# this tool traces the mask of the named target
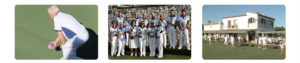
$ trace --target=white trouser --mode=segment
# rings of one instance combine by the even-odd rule
[[[129,38],[129,33],[126,33],[126,45],[127,47],[129,42],[130,36]]]
[[[150,56],[154,56],[155,54],[155,50],[156,44],[155,46],[156,42],[155,44],[156,40],[156,38],[154,36],[153,38],[149,38],[150,42],[149,43],[150,52]]]
[[[139,42],[140,45],[140,56],[145,56],[146,54],[146,37],[143,37],[139,38],[139,40],[140,44]]]
[[[118,42],[118,51],[117,56],[120,56],[121,53],[124,54],[123,51],[124,53],[123,49],[123,45],[125,45],[125,39],[119,39]]]
[[[168,27],[169,36],[170,48],[175,48],[176,46],[176,31],[174,27],[175,26],[168,26],[169,28]]]
[[[163,37],[163,45],[166,49],[167,43],[167,35],[166,37],[167,34],[166,33],[162,35]]]
[[[180,35],[181,39],[180,38],[179,48],[177,49],[181,49],[183,45],[183,40],[184,38],[186,43],[186,47],[189,51],[190,50],[190,46],[188,32],[189,32],[187,28],[185,31],[180,31]]]
[[[115,52],[116,48],[116,46],[117,38],[115,37],[113,37],[113,40],[111,42],[111,51],[110,55],[113,56]]]
[[[125,53],[125,48],[126,40],[125,38],[123,42],[122,40],[122,45],[121,54],[124,55]]]
[[[158,56],[159,58],[163,57],[163,48],[164,40],[163,42],[164,38],[162,37],[161,37],[157,40],[158,50],[159,51]],[[162,36],[162,35],[161,34],[161,36]]]
[[[85,43],[86,43],[87,39],[88,41],[89,36],[88,32],[85,33],[77,35],[76,34],[73,38],[69,39],[68,40],[62,48],[63,56],[61,59],[82,59],[76,56],[76,52],[77,48],[81,46]]]

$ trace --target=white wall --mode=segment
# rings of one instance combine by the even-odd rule
[[[258,15],[253,13],[246,13],[246,16],[241,16],[237,17],[227,18],[222,19],[222,20],[224,24],[224,30],[233,29],[257,29],[257,21]],[[230,25],[235,25],[233,24],[234,22],[235,20],[235,24],[238,26],[235,28],[228,28],[228,21],[230,20],[232,24]],[[254,18],[255,20],[255,22],[253,23],[249,23],[249,26],[248,23],[248,19],[250,18]]]
[[[204,31],[209,31],[218,30],[222,30],[222,28],[223,28],[221,23],[217,23],[219,24],[205,24],[204,27]]]

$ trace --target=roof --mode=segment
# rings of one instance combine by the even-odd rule
[[[247,13],[251,13],[258,14],[258,16],[260,16],[270,19],[275,20],[275,19],[264,15],[259,13],[260,12],[245,12]],[[241,14],[239,15],[235,15],[231,16],[223,17],[223,19],[229,18],[236,17],[246,16],[248,14]]]
[[[223,17],[223,19],[235,17],[246,16],[246,14],[243,14],[239,15],[235,15],[231,16]]]

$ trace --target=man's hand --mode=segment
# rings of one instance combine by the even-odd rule
[[[57,44],[58,43],[53,41],[49,43],[53,43],[53,47],[50,49],[54,50]]]

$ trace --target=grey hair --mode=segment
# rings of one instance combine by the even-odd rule
[[[57,9],[55,10],[59,11],[58,7],[55,5],[53,5],[49,7],[48,10],[48,14],[50,12],[52,8]]]

